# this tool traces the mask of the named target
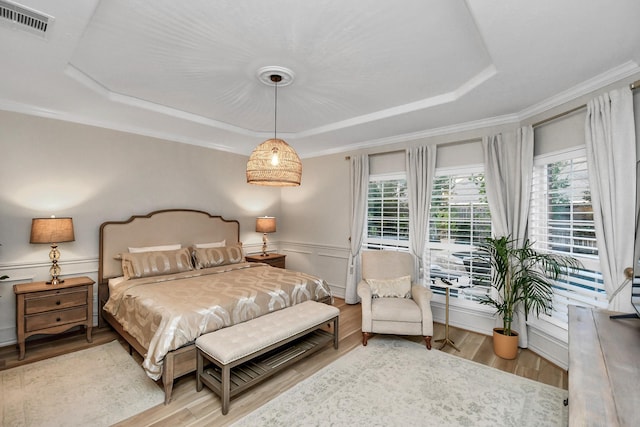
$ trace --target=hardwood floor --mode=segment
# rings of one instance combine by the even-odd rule
[[[189,375],[177,380],[174,386],[172,402],[168,405],[159,405],[122,422],[118,426],[217,426],[226,426],[252,411],[269,400],[361,344],[361,311],[359,305],[346,305],[342,299],[336,299],[334,304],[340,309],[339,350],[329,347],[303,360],[245,393],[231,400],[230,411],[226,416],[221,415],[219,398],[206,389],[198,393],[195,389],[195,375]],[[450,336],[460,351],[447,346],[442,351],[514,374],[564,389],[568,388],[568,373],[527,349],[520,349],[517,359],[508,361],[499,358],[493,354],[491,337],[451,327]],[[94,329],[93,343],[87,343],[83,331],[74,331],[55,338],[46,338],[27,342],[26,358],[19,362],[17,348],[13,346],[0,348],[0,369],[5,369],[116,340],[117,336],[110,328]],[[436,323],[434,327],[434,340],[444,337],[444,325]],[[404,337],[422,344],[422,337]],[[140,355],[133,355],[140,362]],[[437,343],[432,351],[437,351]]]

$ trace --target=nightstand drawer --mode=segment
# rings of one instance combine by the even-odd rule
[[[285,266],[285,259],[283,256],[282,258],[270,260],[271,261],[267,261],[267,263],[274,267],[283,268],[284,270]]]
[[[87,293],[85,289],[79,290],[77,288],[65,290],[54,290],[25,296],[25,315],[41,313],[53,310],[57,310],[79,306],[83,306],[87,304]]]
[[[25,328],[26,332],[53,327],[69,323],[80,322],[87,319],[87,306],[82,306],[80,307],[55,311],[51,311],[40,314],[33,315],[25,317]]]

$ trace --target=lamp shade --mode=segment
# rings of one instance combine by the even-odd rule
[[[75,240],[73,224],[72,218],[36,218],[32,219],[31,233],[30,238],[30,243],[48,243],[46,244],[74,241]]]
[[[266,217],[260,217],[256,218],[256,232],[265,233],[271,233],[276,232],[276,217],[270,217],[264,216]]]
[[[283,140],[274,138],[263,142],[256,147],[249,158],[246,169],[246,178],[248,183],[253,184],[267,186],[299,186],[301,182],[302,168],[302,164],[295,150]]]

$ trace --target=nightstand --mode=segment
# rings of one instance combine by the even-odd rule
[[[85,327],[87,342],[92,342],[93,310],[93,280],[87,277],[66,278],[63,283],[56,285],[47,285],[45,281],[19,284],[14,285],[14,292],[16,296],[16,315],[17,337],[20,352],[19,361],[25,358],[25,342],[28,337],[37,334],[59,334],[75,326],[81,325]]]
[[[249,255],[245,257],[247,262],[260,262],[268,264],[274,267],[285,268],[285,259],[286,255],[274,253],[268,253],[265,257],[261,254],[255,255]]]

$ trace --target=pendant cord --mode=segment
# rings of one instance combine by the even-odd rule
[[[277,92],[278,94],[277,87],[278,81],[274,81],[275,89],[275,98],[274,117],[274,139],[277,139]]]

